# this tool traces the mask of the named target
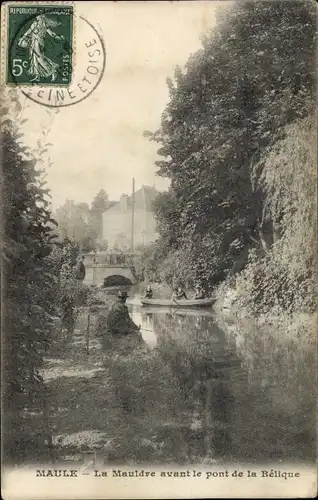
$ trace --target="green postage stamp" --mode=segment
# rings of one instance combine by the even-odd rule
[[[72,79],[72,71],[74,55],[73,40],[74,27],[73,22],[73,5],[61,3],[38,3],[24,2],[15,4],[6,4],[6,83],[10,85],[28,86],[30,85],[69,86]]]

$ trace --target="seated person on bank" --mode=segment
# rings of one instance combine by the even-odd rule
[[[122,339],[128,336],[132,337],[140,343],[144,345],[144,341],[140,332],[140,326],[137,326],[130,317],[128,309],[125,303],[128,296],[126,292],[119,291],[117,297],[117,301],[111,306],[107,317],[106,326],[106,333],[105,340],[107,344],[107,339],[111,338],[114,340],[118,339]]]

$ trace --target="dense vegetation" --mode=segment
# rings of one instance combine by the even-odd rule
[[[146,279],[165,280],[171,285],[181,281],[190,286],[199,281],[207,291],[213,290],[218,283],[235,276],[247,266],[254,279],[262,284],[255,296],[257,301],[265,301],[270,308],[278,299],[284,307],[292,307],[296,298],[291,291],[297,287],[297,306],[313,307],[314,244],[315,166],[314,153],[315,127],[309,116],[314,116],[316,7],[310,2],[290,2],[287,9],[284,2],[241,2],[235,5],[212,33],[203,37],[201,50],[190,56],[184,71],[176,68],[174,80],[168,79],[170,101],[163,113],[160,130],[145,133],[160,146],[158,152],[163,159],[157,162],[158,174],[171,180],[171,189],[159,197],[155,205],[161,241],[149,250],[145,267]],[[300,209],[299,198],[304,203]]]
[[[61,241],[66,239],[76,245],[82,250],[89,251],[99,248],[104,248],[102,240],[102,214],[107,208],[111,207],[114,202],[108,201],[108,196],[104,189],[101,189],[92,200],[91,207],[86,203],[75,203],[71,200],[66,200],[63,206],[59,207],[56,211],[55,218],[58,223],[58,233]]]
[[[44,443],[44,435],[39,438],[29,434],[27,428],[27,414],[43,411],[43,386],[39,371],[43,355],[49,344],[52,316],[55,312],[53,299],[55,283],[54,275],[50,274],[47,259],[53,248],[54,230],[54,223],[48,206],[47,189],[34,154],[23,143],[23,135],[19,131],[21,105],[13,91],[10,98],[12,114],[7,114],[8,109],[2,108],[3,123],[1,140],[3,164],[3,174],[2,209],[5,216],[3,226],[3,330],[4,388],[3,392],[5,436],[4,447],[8,459],[19,461],[28,453],[39,453],[44,450],[39,450]]]
[[[254,250],[250,252],[248,266],[236,280],[235,285],[238,295],[239,305],[247,305],[252,311],[265,313],[283,310],[289,313],[296,311],[310,312],[315,310],[316,302],[316,267],[315,257],[316,235],[316,186],[317,182],[316,161],[316,124],[313,117],[308,117],[286,128],[286,138],[278,142],[265,158],[263,165],[257,167],[262,169],[260,181],[265,194],[264,216],[276,221],[276,237],[274,242],[266,252],[261,253]]]
[[[146,134],[159,145],[162,158],[157,164],[159,174],[172,180],[169,192],[161,194],[155,203],[160,239],[143,254],[137,271],[140,278],[175,285],[182,282],[191,287],[198,281],[209,292],[222,282],[236,290],[238,303],[251,309],[253,313],[311,311],[315,308],[316,170],[316,125],[314,117],[316,11],[313,2],[279,2],[251,2],[238,2],[212,33],[204,36],[202,49],[190,57],[184,71],[176,69],[174,80],[168,79],[170,101],[163,113],[160,130]],[[1,141],[3,164],[2,218],[3,266],[3,348],[4,370],[3,393],[5,437],[4,442],[5,458],[16,463],[26,458],[46,456],[50,442],[50,432],[46,424],[46,402],[44,384],[39,372],[45,351],[51,346],[54,317],[58,314],[66,331],[71,333],[74,326],[73,308],[78,298],[74,268],[77,251],[71,244],[63,248],[55,242],[55,224],[49,208],[48,192],[39,163],[47,145],[39,145],[39,151],[31,151],[24,145],[19,126],[22,119],[21,106],[13,90],[10,97],[10,112],[3,104]],[[60,236],[73,240],[74,233],[82,248],[93,248],[100,233],[101,214],[108,202],[106,193],[101,191],[89,207],[84,204],[76,205],[74,214],[60,210]],[[129,366],[122,383],[125,388],[133,367]],[[120,361],[117,373],[125,373],[126,367]],[[145,363],[144,371],[151,373]]]
[[[72,269],[76,261],[76,248],[67,247],[63,249],[56,241],[56,223],[52,217],[49,205],[49,196],[41,161],[46,145],[40,144],[37,150],[32,150],[24,145],[21,129],[23,110],[16,92],[12,90],[7,94],[2,94],[1,121],[2,173],[2,285],[2,344],[4,365],[3,396],[3,420],[5,432],[4,447],[6,460],[18,463],[26,457],[47,457],[50,450],[51,436],[47,420],[47,399],[43,382],[40,372],[44,355],[52,345],[54,327],[57,315],[62,316],[63,328],[63,302],[70,303],[76,292],[75,279],[71,280]]]

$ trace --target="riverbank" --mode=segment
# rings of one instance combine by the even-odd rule
[[[273,428],[271,432],[277,432],[278,427],[283,424],[278,415],[284,413],[289,415],[286,431],[288,435],[288,439],[295,449],[299,449],[301,459],[315,461],[315,451],[316,379],[317,354],[316,349],[316,334],[317,314],[300,314],[290,315],[286,314],[253,316],[246,308],[238,308],[235,299],[235,291],[228,289],[226,294],[224,288],[219,294],[218,300],[215,306],[217,312],[216,319],[217,323],[223,331],[235,338],[238,355],[244,359],[243,364],[248,374],[249,388],[250,395],[261,386],[277,413],[277,428]],[[282,442],[279,437],[275,451],[273,448],[273,457],[280,453]],[[249,428],[250,438],[255,429]],[[223,303],[227,303],[227,309],[223,308]]]
[[[234,324],[241,325],[251,324],[259,329],[271,331],[275,332],[278,340],[282,335],[286,337],[286,340],[291,339],[296,340],[298,339],[311,345],[316,344],[316,328],[318,317],[317,313],[303,312],[300,310],[293,312],[284,311],[282,308],[277,307],[262,313],[256,314],[251,308],[244,304],[240,291],[236,287],[225,282],[220,285],[215,291],[216,301],[213,308],[217,314],[219,320],[225,328],[229,328],[229,322],[233,326]]]
[[[132,315],[140,314],[145,327],[157,337],[156,346],[147,353],[132,351],[127,355],[118,356],[113,352],[102,351],[96,328],[98,316],[106,312],[101,308],[91,308],[88,317],[88,308],[81,308],[78,313],[73,338],[56,340],[55,348],[46,356],[41,374],[44,379],[48,405],[44,414],[36,420],[33,414],[28,424],[35,434],[43,425],[51,441],[49,460],[80,465],[93,460],[97,463],[129,465],[138,464],[201,464],[212,458],[215,463],[255,463],[260,460],[311,460],[314,456],[314,423],[315,389],[312,379],[313,368],[315,360],[314,347],[301,339],[283,336],[277,338],[275,330],[245,318],[235,319],[219,315],[179,315],[172,312],[147,312],[137,304],[129,305]]]
[[[237,353],[244,355],[244,364],[247,370],[251,388],[259,382],[271,398],[278,412],[283,408],[287,408],[290,415],[291,428],[298,431],[299,436],[295,435],[295,446],[301,446],[301,437],[315,443],[315,414],[316,388],[315,379],[317,362],[316,339],[317,314],[307,314],[298,312],[292,315],[282,311],[263,314],[256,316],[246,307],[241,305],[239,293],[233,288],[223,285],[217,291],[217,300],[215,307],[217,323],[221,328],[236,339]],[[299,433],[302,426],[304,414],[309,417],[306,427]],[[308,450],[304,453],[304,457],[309,457]],[[314,461],[314,452],[312,448],[311,456]],[[258,373],[262,373],[262,380],[259,379]],[[279,390],[279,386],[283,387],[284,391]]]
[[[88,339],[88,311],[83,309],[77,318],[76,326],[73,338],[60,349],[46,358],[42,372],[50,405],[48,410],[47,421],[52,437],[52,459],[64,463],[81,463],[91,458],[102,463],[131,465],[137,463],[187,463],[188,460],[200,463],[205,458],[204,447],[203,421],[195,419],[192,408],[184,402],[172,368],[162,357],[159,351],[146,353],[134,352],[124,356],[116,356],[114,352],[103,353],[95,328],[99,312],[90,314],[90,330]],[[197,434],[203,442],[203,450],[191,455],[183,436],[192,433]]]

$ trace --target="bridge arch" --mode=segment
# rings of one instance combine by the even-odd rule
[[[103,281],[103,285],[104,287],[111,286],[129,286],[133,284],[133,283],[130,279],[125,276],[120,275],[116,274],[113,274],[113,275],[105,277]]]
[[[86,274],[85,278],[84,283],[88,285],[94,285],[103,286],[107,279],[109,284],[109,282],[114,281],[114,277],[121,278],[125,285],[129,285],[134,284],[136,280],[133,267],[125,266],[113,266],[102,264],[93,264],[86,266]],[[118,282],[114,284],[118,286]],[[108,284],[109,287],[113,285]]]

